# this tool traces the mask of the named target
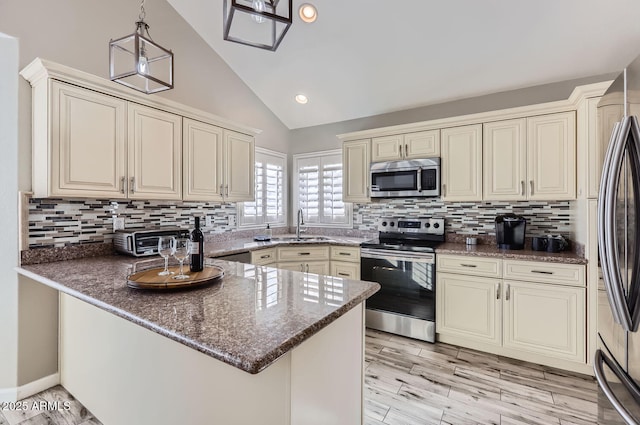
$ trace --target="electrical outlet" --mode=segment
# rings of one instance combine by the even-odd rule
[[[228,225],[231,227],[235,227],[236,225],[236,217],[235,215],[232,215],[228,216]]]
[[[213,226],[212,221],[212,216],[207,215],[205,218],[205,227],[211,227]]]
[[[125,228],[125,222],[124,217],[114,217],[113,220],[113,230],[120,230]]]

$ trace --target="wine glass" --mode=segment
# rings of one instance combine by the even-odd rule
[[[158,240],[158,254],[165,260],[164,265],[164,270],[158,273],[158,275],[163,276],[168,276],[174,273],[168,270],[168,261],[169,257],[173,254],[174,238],[173,236],[170,237],[166,236],[162,237],[161,235]]]
[[[179,274],[172,277],[174,279],[188,279],[190,276],[183,273],[183,264],[184,260],[188,257],[191,251],[191,241],[186,238],[180,238],[176,239],[173,239],[173,256],[180,262]]]

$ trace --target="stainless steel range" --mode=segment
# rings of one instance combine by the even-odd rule
[[[372,328],[430,342],[435,342],[435,309],[436,295],[435,247],[445,240],[444,230],[445,224],[444,219],[386,217],[379,220],[379,239],[361,244],[361,279],[378,282],[382,288],[366,301],[366,326]]]

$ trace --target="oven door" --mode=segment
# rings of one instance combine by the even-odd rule
[[[435,255],[430,253],[401,252],[381,249],[363,249],[361,251],[361,279],[379,283],[381,287],[377,293],[367,299],[366,304],[367,309],[394,313],[428,321],[435,321]]]

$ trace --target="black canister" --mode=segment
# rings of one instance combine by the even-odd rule
[[[547,249],[548,238],[545,236],[536,236],[532,238],[532,250],[537,251],[546,251]]]

